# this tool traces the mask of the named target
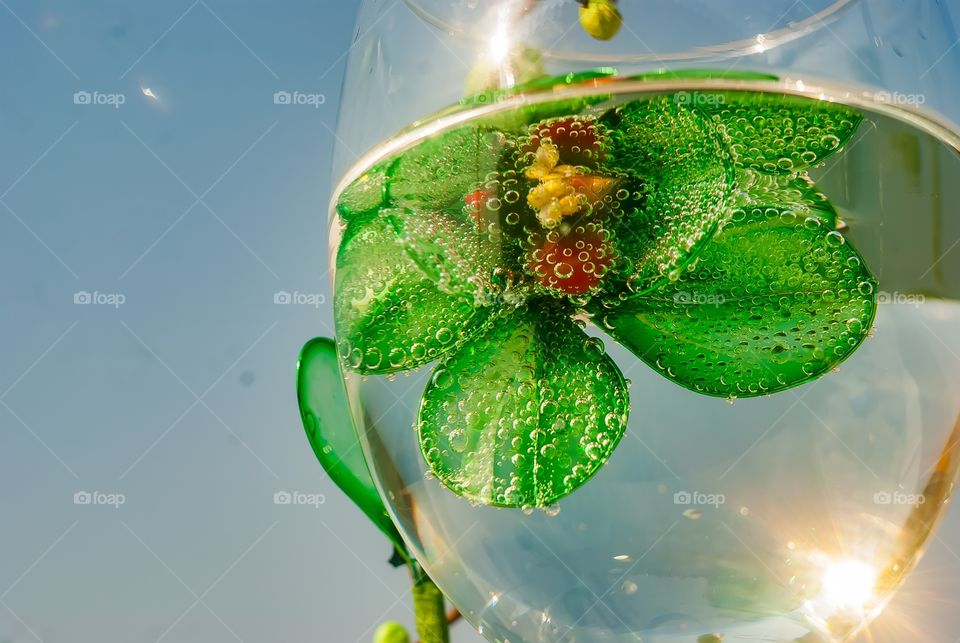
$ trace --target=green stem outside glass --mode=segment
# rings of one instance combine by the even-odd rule
[[[413,582],[413,598],[416,628],[420,638],[420,643],[450,643],[449,628],[446,612],[444,595],[435,584],[417,563],[413,562],[409,565]]]

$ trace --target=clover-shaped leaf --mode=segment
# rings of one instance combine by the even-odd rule
[[[348,367],[365,374],[383,374],[412,369],[436,359],[455,348],[480,325],[487,315],[484,309],[476,307],[472,294],[442,292],[411,258],[397,237],[390,219],[397,211],[388,208],[369,220],[349,225],[342,239],[336,262],[334,310],[340,352]]]
[[[422,450],[433,473],[445,486],[474,502],[506,507],[547,506],[568,494],[592,477],[610,456],[625,430],[629,409],[629,398],[624,378],[597,338],[590,338],[569,318],[569,311],[547,302],[542,309],[527,308],[489,326],[485,333],[466,343],[462,350],[448,357],[437,367],[422,399],[418,422]]]
[[[730,148],[738,166],[768,173],[790,174],[813,166],[839,150],[848,142],[861,123],[863,115],[848,106],[796,96],[750,92],[691,93],[690,101],[700,111],[706,114],[730,140]]]
[[[876,283],[858,252],[839,232],[829,229],[815,217],[798,224],[786,222],[775,208],[750,214],[726,227],[704,250],[695,266],[676,281],[612,311],[598,313],[599,321],[611,335],[664,376],[698,393],[727,397],[748,397],[768,394],[790,388],[819,377],[850,356],[868,334],[876,309]]]

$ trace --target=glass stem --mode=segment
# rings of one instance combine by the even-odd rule
[[[450,643],[449,626],[445,609],[445,600],[444,595],[418,564],[414,563],[410,565],[413,579],[413,598],[416,626],[420,639],[420,643]]]

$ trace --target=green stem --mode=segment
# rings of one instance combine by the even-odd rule
[[[413,597],[416,626],[420,639],[420,643],[450,643],[449,626],[446,614],[444,596],[440,590],[419,566],[414,563],[410,566],[413,579]]]

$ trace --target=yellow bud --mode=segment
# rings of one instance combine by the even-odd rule
[[[537,150],[535,158],[535,164],[552,168],[556,166],[559,161],[559,150],[556,145],[549,143],[542,143]]]
[[[551,173],[553,169],[534,164],[525,171],[526,178],[545,180]]]
[[[560,199],[559,205],[564,216],[568,216],[578,212],[581,208],[579,200],[576,196],[567,196]]]
[[[540,210],[548,204],[551,199],[543,185],[538,185],[529,191],[527,200],[530,206],[536,210]]]
[[[561,179],[552,179],[543,184],[547,193],[553,198],[559,198],[565,196],[574,190],[569,185]]]
[[[610,40],[618,33],[622,25],[622,16],[612,0],[589,0],[586,7],[581,7],[579,14],[580,22],[585,31],[595,38],[601,40]]]
[[[544,208],[540,210],[537,214],[538,219],[544,227],[553,227],[559,223],[564,216],[559,201],[553,200]]]

